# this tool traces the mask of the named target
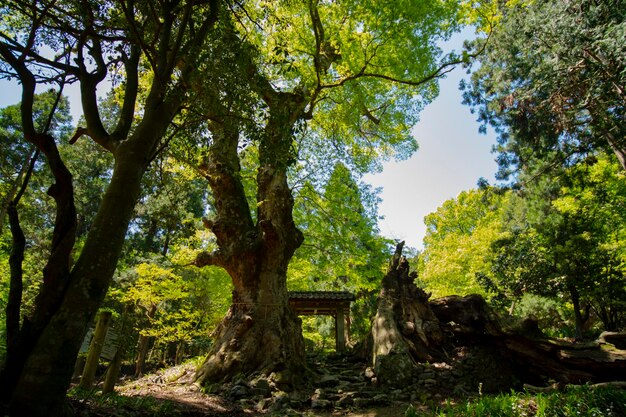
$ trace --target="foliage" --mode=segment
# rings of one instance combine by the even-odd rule
[[[340,164],[336,166],[330,178],[322,191],[315,190],[311,183],[306,183],[298,193],[294,216],[305,235],[305,241],[296,254],[294,261],[297,265],[289,281],[291,288],[295,290],[340,290],[355,291],[359,289],[372,289],[378,284],[385,259],[386,241],[377,235],[377,208],[378,198],[368,186],[356,182],[346,167]]]
[[[495,282],[485,278],[484,283],[491,289],[515,300],[527,292],[544,296],[566,298],[573,304],[576,319],[577,335],[581,333],[588,314],[584,312],[592,307],[606,329],[616,329],[623,323],[625,302],[624,283],[625,278],[623,233],[626,226],[623,203],[624,181],[615,160],[600,154],[570,168],[563,169],[559,178],[546,178],[535,181],[523,191],[523,197],[512,198],[506,227],[508,232],[493,245],[496,255],[491,266]]]
[[[600,2],[589,0],[555,1],[554,0],[501,2],[499,8],[500,17],[484,54],[478,57],[480,68],[473,73],[471,84],[465,86],[465,102],[478,110],[479,120],[494,127],[499,134],[498,147],[501,179],[520,169],[525,169],[532,159],[544,160],[547,171],[551,165],[571,164],[595,150],[613,151],[626,169],[626,134],[624,121],[626,97],[626,32],[625,28],[626,4],[623,0],[614,0]]]
[[[340,160],[352,169],[364,171],[378,165],[378,159],[395,155],[405,157],[415,150],[415,143],[408,132],[417,120],[418,111],[438,93],[435,82],[418,83],[413,82],[439,73],[439,63],[434,60],[441,52],[436,44],[437,40],[446,38],[457,28],[462,11],[457,2],[429,0],[418,3],[399,1],[382,7],[375,2],[350,1],[344,2],[274,2],[270,8],[265,1],[249,2],[239,17],[247,36],[259,52],[259,65],[274,84],[284,86],[282,91],[305,90],[311,97],[309,129],[299,137],[298,150],[301,155],[315,154],[312,169],[330,162],[331,166]],[[442,59],[443,63],[453,62],[459,57],[452,55]]]
[[[436,296],[442,296],[455,294],[462,295],[477,293],[488,295],[476,277],[490,275],[491,244],[502,236],[502,216],[509,197],[507,193],[496,188],[487,186],[479,189],[461,192],[457,198],[448,200],[435,212],[425,216],[427,231],[424,240],[424,249],[419,258],[419,282]]]
[[[478,417],[482,416],[519,417],[576,417],[580,416],[589,417],[616,417],[626,414],[626,391],[617,388],[605,387],[571,386],[563,390],[544,394],[518,393],[502,394],[495,396],[482,396],[475,400],[470,400],[464,404],[447,404],[429,415],[441,417]]]
[[[378,196],[367,185],[356,182],[347,167],[342,164],[337,164],[322,190],[316,190],[311,182],[306,182],[296,195],[296,204],[294,210],[294,218],[304,234],[305,240],[302,246],[297,250],[289,268],[288,285],[291,290],[312,290],[349,291],[357,295],[357,301],[353,303],[352,332],[356,337],[362,336],[369,331],[369,322],[374,313],[372,299],[375,295],[386,263],[389,242],[378,235],[377,222],[377,210]],[[335,336],[331,329],[323,331],[327,326],[325,319],[316,319],[318,325],[316,330],[326,337]],[[309,337],[318,337],[311,333]],[[307,334],[305,325],[305,338]]]
[[[208,268],[201,270],[189,267],[178,267],[157,258],[148,263],[141,263],[133,268],[120,272],[110,292],[108,304],[133,305],[137,309],[134,320],[135,332],[155,339],[154,349],[164,351],[172,344],[182,343],[193,352],[208,345],[208,336],[219,320],[225,313],[229,305],[231,285],[224,271],[216,268]],[[146,315],[153,306],[156,310],[152,316]]]
[[[553,297],[543,297],[530,293],[526,293],[514,304],[513,315],[521,319],[528,317],[532,317],[537,320],[538,326],[545,335],[549,337],[573,337],[575,333],[575,325],[572,319],[573,313],[563,300]]]

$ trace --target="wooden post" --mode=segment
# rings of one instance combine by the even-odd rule
[[[99,314],[99,316],[93,338],[90,345],[85,366],[79,386],[83,389],[92,389],[93,384],[104,342],[112,314],[110,311],[104,311]]]
[[[121,342],[118,347],[113,358],[109,364],[103,385],[102,394],[107,394],[113,392],[119,376],[123,359],[126,349],[126,343],[129,324],[129,315],[133,312],[134,306],[132,303],[127,303],[124,309],[121,321],[119,336],[124,342]]]
[[[86,360],[86,356],[85,355],[81,353],[77,358],[76,363],[75,361],[74,371],[72,376],[72,380],[73,382],[77,382],[79,381],[83,371],[85,364]]]
[[[345,339],[347,344],[350,344],[351,321],[350,314],[350,306],[348,302],[347,309],[346,322],[345,335]]]
[[[344,352],[346,343],[345,338],[345,320],[344,315],[343,306],[341,306],[336,309],[335,323],[336,337],[336,348],[337,352]]]
[[[123,350],[120,346],[116,352],[113,359],[109,365],[109,367],[106,373],[105,380],[103,385],[102,394],[106,394],[114,391],[114,388],[117,381],[119,375],[122,362],[123,354]]]

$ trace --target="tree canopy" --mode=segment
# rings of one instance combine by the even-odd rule
[[[473,72],[471,82],[465,86],[465,101],[478,110],[479,120],[495,128],[499,135],[497,150],[499,154],[500,175],[503,179],[519,168],[525,169],[532,159],[542,160],[546,166],[576,161],[596,149],[613,150],[622,167],[626,168],[625,118],[626,57],[626,31],[624,27],[626,4],[620,0],[600,2],[589,0],[555,1],[503,2],[498,9],[500,17],[489,41],[489,46],[476,62],[480,67]]]

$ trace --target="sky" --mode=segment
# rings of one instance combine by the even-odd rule
[[[367,175],[363,180],[375,187],[382,187],[381,200],[379,207],[379,214],[384,217],[379,223],[381,235],[398,241],[404,240],[408,246],[421,250],[426,228],[423,220],[426,215],[436,210],[444,201],[456,197],[462,191],[475,188],[479,178],[483,177],[493,184],[497,167],[491,148],[496,142],[495,133],[488,129],[487,135],[478,133],[479,124],[476,120],[476,115],[470,113],[470,108],[461,104],[462,94],[458,87],[461,79],[469,77],[462,68],[457,68],[440,82],[440,95],[421,112],[420,120],[413,130],[413,134],[419,145],[417,152],[407,161],[385,163],[381,174]]]
[[[461,191],[475,188],[479,178],[484,177],[491,183],[495,182],[494,177],[497,167],[491,149],[497,139],[491,130],[486,135],[478,133],[479,124],[469,108],[461,104],[462,99],[461,92],[458,88],[460,79],[469,77],[462,68],[457,68],[440,81],[440,95],[422,111],[419,122],[412,131],[420,146],[417,152],[407,160],[399,162],[390,161],[384,164],[382,173],[365,176],[364,181],[375,187],[382,187],[379,213],[383,218],[378,222],[381,235],[398,241],[404,240],[408,246],[421,249],[426,229],[423,220],[426,215],[436,210],[444,201],[456,197]],[[18,103],[20,99],[20,88],[15,81],[11,82],[0,80],[0,107]],[[73,120],[77,121],[81,113],[77,86],[70,86],[66,92],[70,97]],[[464,33],[457,36],[446,44],[459,50]]]

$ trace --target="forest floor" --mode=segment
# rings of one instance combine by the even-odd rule
[[[309,387],[300,391],[286,393],[273,387],[261,394],[248,383],[241,382],[221,387],[216,394],[206,394],[193,381],[195,364],[187,364],[164,369],[138,379],[122,379],[116,388],[116,394],[107,395],[80,393],[72,397],[71,404],[74,416],[113,417],[172,416],[187,417],[245,417],[268,416],[336,417],[403,417],[407,408],[412,401],[410,397],[375,386],[367,375],[367,363],[344,357],[316,357],[311,364],[318,374]],[[417,410],[427,411],[429,407],[421,406]],[[434,399],[443,399],[438,394]]]
[[[471,416],[491,415],[510,416],[558,415],[568,417],[626,417],[626,383],[615,382],[614,388],[589,385],[574,385],[550,394],[535,394],[519,390],[511,391],[507,381],[505,364],[495,359],[495,354],[480,355],[478,349],[463,349],[456,352],[456,359],[447,363],[416,364],[413,379],[404,386],[393,388],[379,385],[367,363],[353,356],[327,355],[313,355],[308,358],[309,384],[297,390],[291,390],[277,382],[275,378],[263,376],[210,387],[208,394],[192,381],[197,363],[190,363],[163,369],[138,379],[129,377],[122,378],[114,394],[100,395],[98,386],[91,392],[73,390],[70,396],[71,415],[78,417],[373,417],[438,416],[442,415]],[[469,378],[471,372],[483,371],[479,379]],[[450,406],[461,410],[449,412]]]

